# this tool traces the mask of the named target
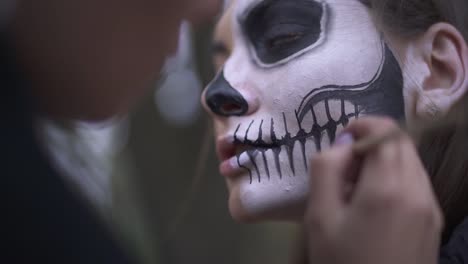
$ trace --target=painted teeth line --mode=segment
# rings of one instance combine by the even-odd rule
[[[245,166],[240,163],[240,154],[237,154],[236,157],[238,166],[241,168],[246,169],[244,170],[248,171],[250,179],[250,184],[252,184],[252,172],[249,168]],[[239,124],[236,129],[234,135],[234,144],[241,144],[242,142],[238,139],[237,134],[240,128],[241,124]]]
[[[283,145],[288,157],[289,166],[294,177],[296,171],[293,154],[296,142],[300,143],[303,165],[306,170],[308,170],[308,161],[306,155],[306,141],[312,138],[318,152],[322,149],[322,141],[324,131],[332,143],[335,139],[337,127],[340,125],[346,126],[351,118],[356,118],[359,114],[359,109],[357,105],[354,105],[354,113],[347,114],[345,107],[345,100],[341,99],[341,116],[336,122],[332,117],[330,111],[330,106],[328,100],[325,100],[325,110],[328,120],[328,122],[322,126],[318,125],[316,113],[313,107],[309,107],[314,121],[311,130],[308,132],[304,129],[296,114],[296,118],[299,129],[295,136],[292,136],[288,129],[285,113],[282,113],[283,123],[284,123],[285,133],[281,138],[277,138],[275,130],[275,123],[272,117],[270,121],[270,131],[271,143],[267,144],[263,139],[263,128],[264,120],[260,120],[257,139],[254,141],[248,139],[248,134],[252,126],[254,126],[255,120],[250,122],[245,132],[243,141],[238,138],[238,134],[241,124],[238,125],[234,134],[234,142],[238,144],[265,146],[269,145],[273,147],[262,147],[250,149],[245,151],[253,167],[258,182],[261,182],[262,178],[260,172],[256,159],[257,155],[260,153],[268,180],[271,176],[269,163],[266,157],[266,151],[272,150],[275,166],[280,179],[283,177],[279,158]],[[238,166],[248,171],[251,185],[253,182],[253,170],[240,164],[240,157],[242,153],[236,154]]]
[[[279,174],[280,179],[282,179],[281,164],[280,166],[279,157],[281,151],[281,147],[277,147],[279,148],[273,148],[273,154],[276,168]],[[274,130],[274,120],[275,119],[271,118],[270,132],[270,136],[272,141],[275,142],[277,141],[276,134]]]
[[[275,132],[275,122],[271,118],[270,128],[271,143],[257,149],[267,148],[272,150],[275,166],[281,180],[283,177],[279,158],[283,145],[287,153],[291,172],[295,171],[292,155],[295,142],[300,142],[305,167],[307,170],[307,162],[305,156],[305,143],[309,138],[314,144],[317,151],[321,151],[323,138],[326,132],[332,144],[335,138],[337,127],[341,125],[346,126],[352,118],[358,119],[363,113],[367,115],[385,115],[397,120],[405,118],[403,90],[403,74],[395,57],[382,38],[382,53],[381,62],[372,78],[365,82],[349,85],[330,84],[312,89],[304,97],[298,107],[294,112],[299,130],[293,137],[290,133],[285,120],[285,116],[283,112],[283,120],[285,124],[285,133],[280,139]],[[324,104],[327,120],[320,120],[313,108],[320,107],[321,111]],[[311,113],[313,121],[312,127],[303,128],[303,119]],[[241,144],[251,144],[246,135],[243,141],[237,138],[237,134],[240,124],[235,133],[235,142]],[[341,113],[335,111],[331,112],[329,102],[333,107],[333,111],[339,106],[335,103],[341,100]],[[259,174],[257,165],[254,158],[252,164],[256,170],[259,183],[262,179]],[[239,167],[245,168],[249,172],[251,185],[253,180],[252,170],[239,164]],[[253,150],[248,150],[249,157],[253,156]],[[270,174],[273,167],[265,166]],[[255,142],[263,142],[260,136]],[[254,123],[252,120],[246,133]],[[260,131],[264,123],[260,122]],[[264,165],[267,158],[263,158]],[[262,156],[266,150],[262,150]],[[237,158],[239,163],[239,158],[239,154]]]
[[[261,153],[263,160],[264,164],[268,179],[270,179],[270,172],[268,166],[268,164],[265,153],[267,149],[263,148],[259,149],[259,150]],[[262,133],[263,124],[264,120],[262,119],[260,124],[258,138],[255,142],[255,144],[260,145],[266,145],[264,141],[263,140],[263,131]],[[260,175],[259,177],[259,182],[260,180]]]

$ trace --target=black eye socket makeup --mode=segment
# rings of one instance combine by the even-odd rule
[[[244,33],[251,44],[259,62],[265,66],[273,66],[282,62],[319,42],[323,37],[323,32],[326,15],[325,3],[313,0],[265,0],[252,9],[241,22]]]

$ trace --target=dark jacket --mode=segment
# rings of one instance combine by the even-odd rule
[[[466,219],[454,232],[451,237],[449,241],[446,245],[442,247],[440,257],[439,264],[464,264],[468,263],[468,219]]]
[[[9,48],[4,38],[0,42],[0,84],[2,93],[0,101],[0,149],[1,195],[2,211],[0,215],[2,248],[0,255],[0,263],[82,263],[86,264],[97,263],[110,263],[114,264],[133,263],[108,228],[83,199],[72,191],[61,176],[53,169],[39,147],[34,133],[33,118],[35,111],[33,101],[29,92],[29,84],[23,79],[14,62],[13,49]]]

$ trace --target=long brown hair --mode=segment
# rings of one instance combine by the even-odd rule
[[[421,158],[431,178],[435,192],[444,213],[445,221],[445,227],[442,241],[446,242],[456,226],[460,224],[468,214],[468,94],[466,94],[447,114],[451,121],[442,126],[423,131],[418,143]],[[468,0],[360,0],[371,8],[374,13],[378,23],[382,25],[384,29],[402,36],[409,36],[425,32],[431,26],[439,22],[446,22],[452,24],[463,34],[464,38],[468,41]]]

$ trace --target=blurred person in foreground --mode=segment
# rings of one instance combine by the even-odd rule
[[[1,0],[0,69],[2,121],[0,145],[1,149],[2,200],[6,205],[1,221],[3,248],[0,263],[135,263],[135,256],[119,243],[118,236],[99,215],[92,201],[78,188],[69,182],[67,176],[57,170],[46,150],[46,143],[39,136],[38,120],[46,119],[58,122],[73,120],[99,122],[128,112],[154,85],[166,57],[176,50],[180,24],[183,18],[198,24],[214,15],[219,7],[219,0],[187,0],[165,1],[127,0],[46,0],[42,1],[26,0]]]

